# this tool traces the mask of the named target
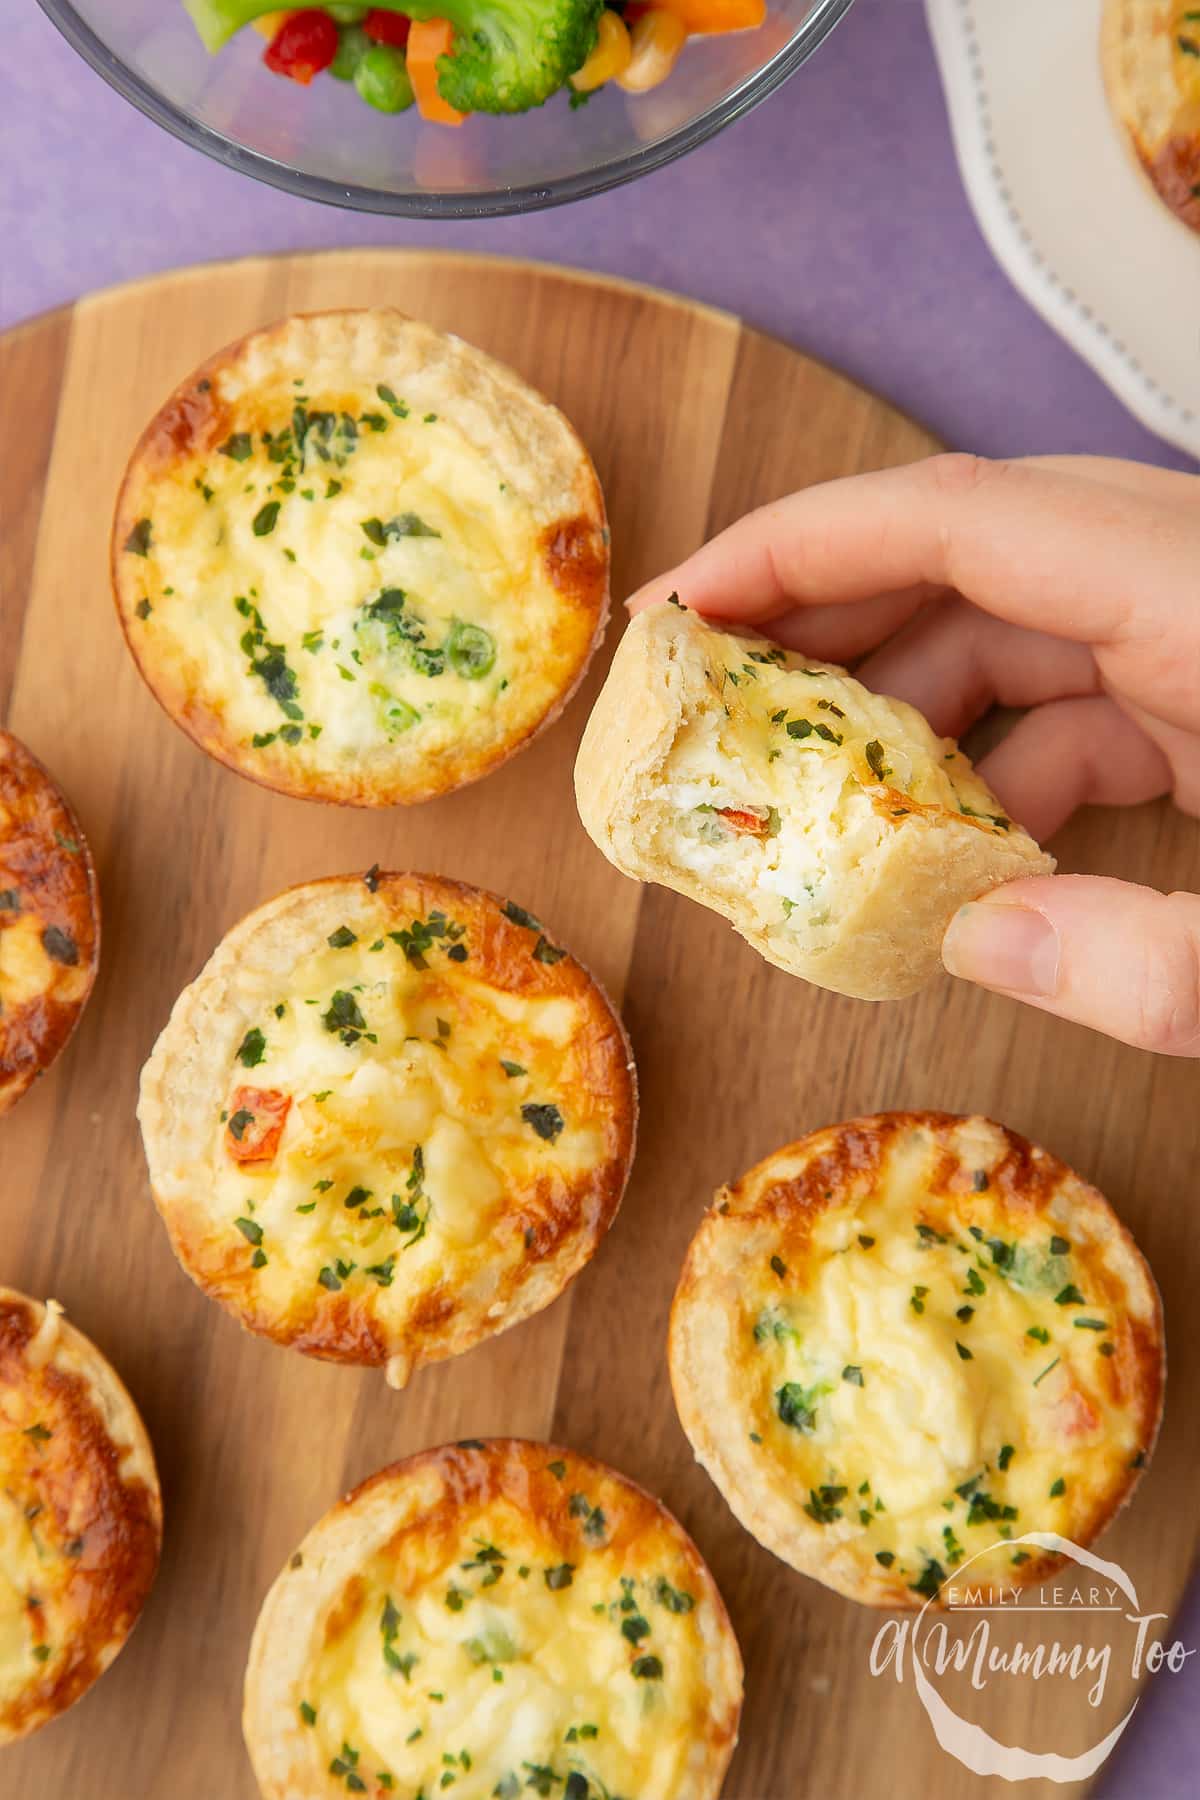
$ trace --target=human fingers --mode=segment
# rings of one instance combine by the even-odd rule
[[[1174,657],[1200,649],[1200,610],[1195,605],[1195,571],[1200,562],[1200,501],[1192,508],[1061,470],[961,456],[946,456],[810,488],[748,515],[676,568],[641,590],[629,604],[636,611],[677,591],[685,604],[724,618],[767,623],[792,607],[852,603],[914,589],[931,596],[952,589],[999,618],[1083,643],[1112,643],[1155,635],[1173,638]]]
[[[1172,768],[1162,750],[1111,698],[1103,695],[1057,701],[1037,708],[1023,716],[995,749],[979,763],[979,772],[1005,806],[1006,810],[1040,841],[1052,836],[1082,804],[1136,805],[1172,791]]]
[[[913,703],[944,735],[960,736],[995,703],[1026,708],[1065,697],[1095,693],[1100,685],[1098,672],[1090,648],[1025,627],[1015,626],[953,598],[924,608],[863,662],[855,673],[870,689]]]
[[[958,910],[943,940],[942,959],[950,973],[1103,1032],[1128,1044],[1168,1054],[1200,1057],[1200,896],[1183,893],[1164,895],[1151,889],[1101,877],[1057,876],[1013,882]]]

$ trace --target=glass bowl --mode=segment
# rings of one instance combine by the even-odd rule
[[[346,84],[324,76],[307,89],[272,74],[262,64],[263,39],[247,28],[214,58],[205,53],[180,0],[38,0],[45,12],[76,50],[124,97],[176,136],[232,168],[306,198],[364,211],[427,218],[479,217],[534,210],[586,197],[642,175],[687,152],[754,107],[804,63],[847,11],[854,0],[770,0],[769,16],[759,30],[691,40],[666,83],[646,94],[628,96],[611,84],[575,111],[561,93],[535,112],[511,118],[474,117],[457,130],[423,124],[413,112],[395,117],[372,112]]]

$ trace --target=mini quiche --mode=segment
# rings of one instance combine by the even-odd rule
[[[672,888],[721,913],[767,960],[820,986],[866,999],[901,998],[922,986],[939,969],[941,936],[958,905],[1016,876],[1051,872],[1055,863],[1010,819],[953,741],[937,737],[914,707],[866,690],[841,668],[713,627],[676,602],[642,612],[628,625],[584,734],[575,771],[581,821],[600,849],[623,873]]]
[[[609,552],[602,495],[589,456],[565,418],[510,371],[461,341],[388,309],[295,316],[241,340],[214,357],[180,387],[148,426],[133,454],[118,501],[111,547],[120,621],[141,671],[164,708],[203,749],[240,772],[286,794],[361,806],[421,801],[483,777],[555,719],[580,680],[607,618]]]
[[[70,1707],[114,1660],[136,1623],[155,1577],[161,1542],[161,1503],[152,1449],[134,1404],[103,1355],[65,1320],[56,1301],[44,1305],[0,1286],[0,1745],[31,1733]]]
[[[1189,0],[1106,0],[1102,33],[1102,58],[1111,104],[1139,162],[1161,199],[1181,221],[1200,232],[1200,7]]]
[[[327,1360],[386,1366],[389,1382],[400,1387],[415,1368],[460,1352],[547,1306],[591,1257],[617,1211],[632,1157],[637,1096],[630,1052],[621,1024],[595,981],[523,908],[456,881],[374,871],[299,886],[256,910],[231,931],[177,1003],[142,1076],[140,1114],[154,1195],[183,1268],[250,1330]]]
[[[17,739],[0,729],[0,1115],[10,1108],[57,1056],[72,1035],[93,986],[99,953],[99,900],[92,859],[77,820],[44,768]]]
[[[662,1505],[626,1478],[591,1458],[546,1444],[500,1439],[428,1450],[372,1476],[316,1525],[267,1595],[251,1644],[243,1727],[264,1800],[332,1800],[347,1793],[475,1800],[526,1800],[531,1793],[563,1800],[716,1800],[735,1744],[742,1691],[742,1660],[720,1595],[694,1544]]]
[[[1154,1444],[1166,1372],[1160,1300],[1145,1261],[1103,1197],[1054,1157],[986,1118],[894,1112],[831,1126],[776,1152],[716,1197],[689,1250],[671,1312],[670,1369],[680,1419],[697,1455],[746,1529],[786,1562],[856,1600],[889,1608],[944,1603],[956,1573],[987,1594],[1038,1581],[1063,1560],[1030,1534],[1053,1533],[1087,1546],[1128,1497]]]

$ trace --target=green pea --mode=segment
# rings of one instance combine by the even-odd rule
[[[339,31],[339,45],[328,71],[336,78],[343,81],[353,80],[359,64],[371,47],[371,40],[359,26],[351,24]]]
[[[495,661],[496,649],[494,640],[489,632],[477,625],[456,621],[447,640],[446,652],[451,665],[458,674],[467,679],[479,679],[491,669]]]
[[[359,95],[367,104],[384,113],[398,113],[412,106],[414,96],[403,53],[389,45],[373,44],[358,61],[353,73],[353,81]]]
[[[330,0],[323,9],[340,26],[358,25],[366,18],[369,9],[367,5],[353,4],[348,0]]]

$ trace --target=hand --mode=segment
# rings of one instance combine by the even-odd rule
[[[1184,811],[1200,815],[1200,479],[1129,463],[1070,456],[1004,463],[943,455],[907,467],[835,481],[788,497],[750,514],[629,601],[636,611],[678,590],[685,604],[737,626],[749,624],[815,657],[843,662],[861,657],[856,673],[868,686],[914,703],[940,733],[958,737],[995,702],[1030,709],[979,768],[1009,812],[1040,839],[1052,834],[1082,804],[1132,805],[1169,793]],[[1200,1056],[1200,898],[1096,877],[1059,876],[1015,881],[960,909],[943,939],[943,961],[950,972],[1148,1049]]]

